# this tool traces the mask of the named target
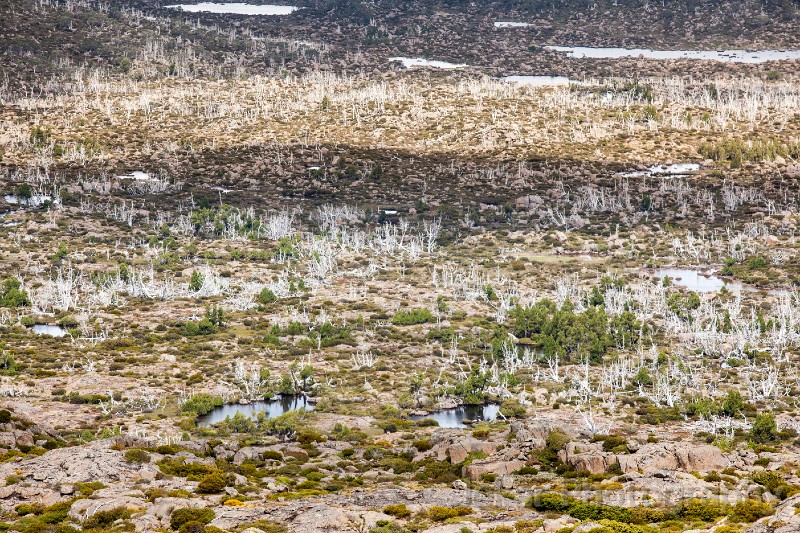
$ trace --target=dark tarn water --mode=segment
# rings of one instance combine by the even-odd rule
[[[267,418],[273,418],[292,410],[296,410],[303,408],[310,410],[314,409],[313,404],[309,403],[306,397],[302,396],[282,396],[276,399],[257,401],[246,404],[228,404],[215,408],[207,414],[198,417],[198,425],[205,426],[209,426],[223,421],[228,417],[233,417],[236,413],[240,413],[254,420],[256,419],[259,412],[265,412]]]
[[[463,421],[491,421],[496,419],[500,408],[499,404],[488,404],[481,406],[462,406],[454,408],[437,411],[427,415],[411,416],[412,420],[433,419],[437,421],[442,428],[463,428],[470,427]]]

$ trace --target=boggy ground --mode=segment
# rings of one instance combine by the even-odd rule
[[[3,355],[6,460],[2,501],[6,521],[16,530],[168,530],[191,518],[222,530],[301,531],[532,531],[545,530],[676,531],[695,529],[734,531],[774,524],[790,532],[794,526],[797,315],[794,189],[727,191],[704,185],[717,171],[708,168],[692,178],[630,178],[628,188],[638,201],[600,208],[611,190],[621,191],[621,177],[592,181],[600,200],[547,190],[590,177],[541,174],[539,188],[504,207],[485,203],[471,214],[421,209],[395,214],[343,204],[289,211],[220,203],[222,197],[198,197],[169,180],[143,194],[127,180],[105,179],[83,188],[54,173],[38,178],[59,193],[52,204],[37,207],[15,204],[4,218]],[[215,428],[199,427],[195,419],[218,403],[278,394],[308,394],[316,410],[267,420],[232,419]],[[464,430],[439,429],[408,417],[454,404],[501,401],[503,419]],[[653,268],[672,264],[718,272],[753,289],[697,294],[652,274]],[[62,324],[67,337],[38,336],[27,328],[36,323]],[[11,191],[25,197],[24,185],[37,177],[16,172]],[[681,188],[694,186],[705,193],[684,193],[691,201],[666,205]],[[680,220],[707,225],[702,231],[683,229]],[[767,162],[754,168],[793,170]]]
[[[9,3],[0,22],[2,85],[20,92],[55,90],[79,66],[126,74],[137,60],[147,66],[137,74],[150,79],[168,76],[225,78],[280,73],[302,74],[321,70],[340,73],[375,73],[400,68],[387,60],[396,56],[422,57],[468,64],[469,70],[490,75],[565,75],[577,80],[602,76],[642,77],[655,76],[778,76],[796,73],[797,62],[776,62],[754,65],[701,61],[655,61],[638,59],[600,60],[573,59],[543,47],[548,46],[600,46],[669,49],[798,49],[798,7],[794,1],[753,2],[738,0],[708,3],[689,1],[658,3],[603,1],[589,5],[572,1],[543,3],[491,2],[477,8],[468,2],[378,2],[334,1],[294,2],[303,8],[288,16],[260,17],[181,12],[151,1],[21,1]],[[526,22],[529,27],[495,28],[496,21]]]
[[[529,42],[510,36],[535,31],[537,46],[577,32],[588,16],[610,21],[580,44],[686,45],[684,38],[652,43],[636,32],[611,40],[623,21],[651,29],[666,16],[667,7],[599,6],[589,13],[493,4],[477,15],[463,5],[373,4],[365,22],[358,4],[307,5],[280,28],[240,17],[188,16],[146,4],[40,3],[4,10],[0,30],[14,39],[2,56],[12,75],[2,86],[0,109],[0,283],[0,529],[23,532],[194,531],[524,532],[796,531],[800,318],[798,90],[793,63],[747,67],[691,62],[692,79],[663,75],[688,69],[684,62],[620,62],[605,76],[567,87],[525,88],[486,77],[519,70]],[[760,6],[738,3],[736,25],[686,26],[688,34],[702,31],[710,47],[739,46],[756,33],[763,47],[794,46],[792,3]],[[278,396],[306,396],[313,408],[269,419],[234,417],[209,428],[199,418],[224,403],[251,402]],[[395,53],[443,54],[439,59],[477,58],[496,39],[509,62],[493,59],[461,72],[401,71],[384,60]],[[439,428],[428,416],[441,408],[499,403],[500,417],[458,429]],[[540,53],[573,66],[552,73],[603,73],[604,62],[574,62]],[[533,30],[495,30],[495,18],[536,22]],[[713,291],[689,285],[697,272],[722,281]],[[415,33],[395,28],[418,23],[419,10],[436,23]],[[765,32],[754,10],[782,10]],[[672,174],[650,166],[693,162]],[[666,266],[689,269],[671,279],[657,272]],[[631,64],[642,64],[648,78],[628,76]],[[37,55],[37,39],[53,50],[53,56]],[[44,324],[62,337],[38,334]]]

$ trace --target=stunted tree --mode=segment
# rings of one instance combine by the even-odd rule
[[[204,281],[203,274],[196,270],[192,272],[189,284],[189,290],[192,292],[198,292],[203,286]]]
[[[13,308],[27,306],[31,304],[27,293],[22,286],[21,282],[17,278],[9,277],[3,283],[2,287],[0,287],[0,307],[6,307]]]

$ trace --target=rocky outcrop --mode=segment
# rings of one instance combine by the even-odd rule
[[[603,452],[602,447],[599,443],[592,443],[570,442],[559,453],[559,460],[574,467],[577,471],[587,471],[593,474],[603,473],[607,471],[613,464],[617,463],[617,456],[611,453]]]
[[[69,516],[78,522],[82,522],[96,513],[100,511],[109,511],[116,508],[125,507],[133,511],[141,510],[145,503],[143,496],[140,498],[122,495],[103,498],[81,499],[76,500],[72,505],[69,512]]]
[[[46,441],[63,441],[59,435],[50,428],[40,425],[34,423],[28,419],[14,412],[9,408],[2,408],[0,416],[3,420],[0,424],[0,447],[7,449],[12,449],[29,448],[35,445],[41,445]]]
[[[698,471],[705,472],[724,469],[730,464],[717,447],[710,445],[701,445],[680,442],[678,443],[653,443],[643,445],[635,454],[627,455],[618,455],[617,459],[623,472],[639,471],[646,472],[658,470],[680,470],[686,472]]]
[[[773,515],[758,520],[752,527],[748,529],[748,533],[797,533],[800,529],[800,514],[797,514],[797,506],[800,506],[800,493],[786,499],[777,506]]]
[[[496,461],[476,462],[464,467],[464,476],[474,481],[480,480],[484,474],[493,474],[499,477],[509,475],[523,467],[525,463],[519,460],[512,460],[508,461]]]
[[[482,453],[488,455],[492,454],[500,447],[502,443],[496,440],[481,440],[457,430],[442,429],[434,432],[429,439],[432,446],[429,451],[417,454],[414,458],[415,462],[421,460],[427,457],[434,457],[438,460],[445,460],[449,457],[451,462],[455,464],[463,462],[472,453]]]
[[[363,510],[352,510],[333,507],[323,503],[312,506],[308,509],[301,512],[290,523],[293,531],[301,531],[305,533],[362,532],[374,528],[379,520],[392,520],[390,516],[378,512]]]
[[[265,447],[248,446],[240,449],[233,455],[233,463],[236,465],[240,465],[244,462],[248,460],[254,460],[261,459],[262,454],[269,448]]]
[[[158,467],[152,464],[129,463],[125,461],[121,452],[110,447],[112,443],[110,439],[96,441],[84,446],[59,448],[51,451],[41,456],[23,460],[17,463],[0,465],[0,476],[7,477],[13,474],[21,475],[50,486],[96,481],[106,483],[124,481],[124,482],[147,481],[155,479],[159,472]]]
[[[516,441],[527,446],[534,448],[545,448],[547,435],[553,430],[549,425],[539,424],[526,424],[521,421],[512,421],[510,427],[510,432],[514,436]]]
[[[449,455],[452,463],[461,463],[467,458],[469,454],[479,452],[479,453],[492,454],[498,448],[499,443],[495,442],[478,440],[471,436],[467,436],[446,447],[446,455]],[[445,458],[440,455],[440,459]]]
[[[596,473],[606,472],[612,466],[618,463],[622,472],[650,472],[664,470],[690,472],[694,471],[705,472],[725,469],[730,463],[716,446],[708,445],[699,445],[681,442],[655,443],[644,444],[634,454],[616,454],[603,451],[600,443],[590,443],[570,442],[559,453],[559,460],[572,466],[576,469]]]

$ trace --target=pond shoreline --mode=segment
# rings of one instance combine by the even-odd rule
[[[268,400],[257,400],[244,403],[240,400],[233,403],[226,403],[213,408],[208,412],[197,417],[198,426],[210,427],[226,419],[240,413],[252,419],[256,418],[260,412],[264,412],[269,420],[287,412],[302,409],[313,411],[316,400],[304,395],[295,395],[291,396],[279,395]]]

